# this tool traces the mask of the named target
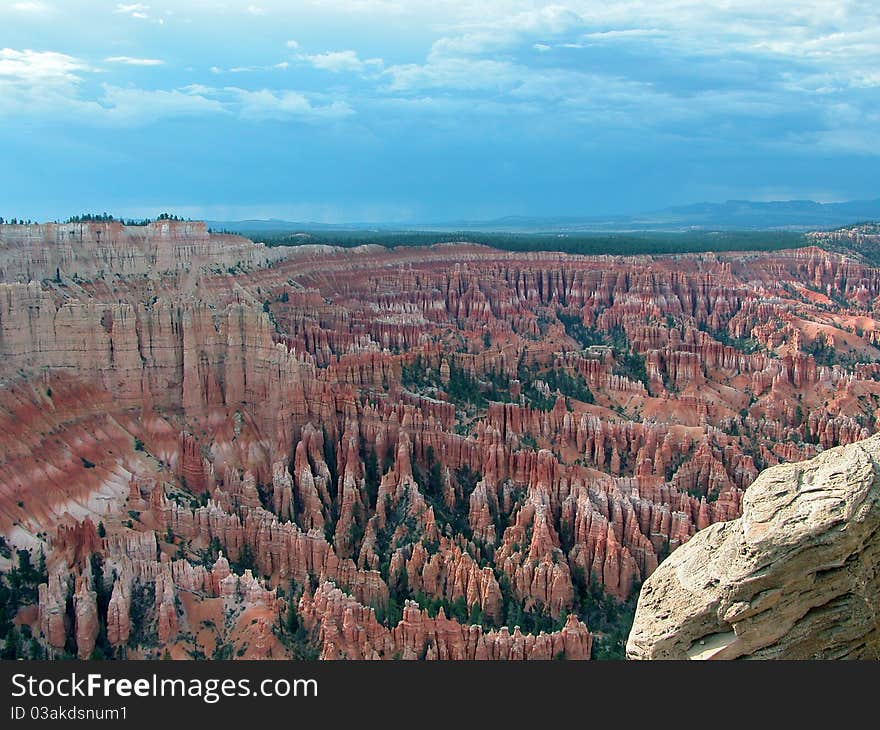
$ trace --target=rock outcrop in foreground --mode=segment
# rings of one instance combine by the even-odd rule
[[[631,659],[878,659],[880,653],[880,435],[861,442],[831,449],[808,461],[775,466],[761,473],[745,493],[742,518],[709,526],[673,553],[643,585],[626,652]]]

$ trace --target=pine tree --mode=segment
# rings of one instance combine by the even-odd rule
[[[285,623],[285,629],[289,636],[293,636],[297,631],[299,627],[299,622],[298,613],[296,607],[296,602],[292,594],[288,601],[288,608]]]

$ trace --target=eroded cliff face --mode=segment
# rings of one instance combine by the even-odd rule
[[[200,225],[173,221],[129,228],[89,223],[74,246],[64,226],[0,227],[0,527],[10,556],[0,555],[2,570],[14,569],[16,548],[47,558],[33,612],[20,614],[49,653],[157,656],[160,636],[171,656],[534,658],[621,655],[634,595],[643,581],[701,529],[740,516],[744,491],[765,466],[807,458],[874,433],[880,408],[877,320],[880,270],[817,248],[767,254],[588,258],[549,253],[511,254],[466,244],[415,249],[303,247],[269,250],[240,238],[211,235]]]
[[[283,249],[273,251],[239,236],[211,233],[205,223],[196,221],[158,220],[140,226],[126,226],[117,221],[102,222],[50,223],[39,225],[0,225],[0,281],[25,281],[49,278],[65,278],[88,280],[97,277],[158,275],[183,271],[195,271],[204,266],[220,270],[232,267],[244,269],[267,264],[283,255]]]
[[[880,659],[880,437],[876,436],[856,444],[831,449],[809,461],[772,467],[761,473],[744,495],[742,518],[708,527],[669,557],[643,585],[626,651],[631,659]]]

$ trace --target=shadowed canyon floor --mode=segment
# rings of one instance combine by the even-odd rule
[[[790,252],[623,257],[503,252],[464,243],[421,248],[266,247],[189,222],[159,221],[143,226],[97,223],[0,226],[0,630],[4,657],[568,659],[622,657],[638,589],[662,561],[702,529],[741,516],[744,491],[765,467],[814,457],[823,450],[861,440],[876,432],[880,403],[880,273],[858,252],[878,242],[860,231],[814,237],[814,246]]]

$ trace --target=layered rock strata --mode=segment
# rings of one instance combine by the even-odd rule
[[[372,656],[543,658],[559,654],[562,631],[583,637],[569,658],[608,653],[641,583],[701,530],[741,515],[744,491],[762,469],[863,439],[876,430],[880,399],[879,271],[861,259],[814,248],[768,253],[622,257],[502,252],[467,244],[406,248],[305,246],[274,250],[189,222],[159,221],[142,227],[108,223],[0,227],[0,530],[10,546],[46,554],[47,569],[32,630],[51,652],[155,654],[158,637],[174,656]],[[238,587],[228,587],[220,551]],[[238,617],[227,627],[220,609]]]

